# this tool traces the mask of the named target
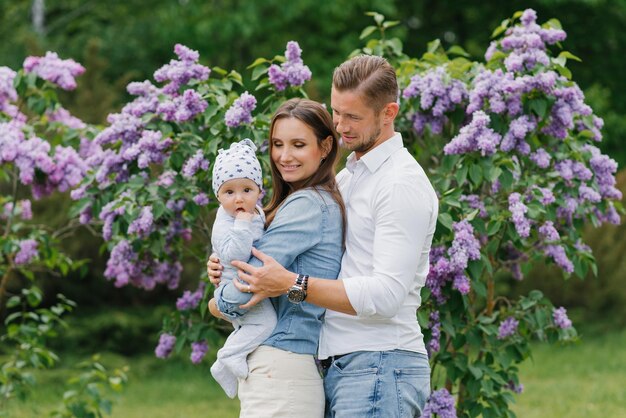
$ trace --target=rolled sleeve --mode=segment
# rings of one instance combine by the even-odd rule
[[[361,276],[345,278],[343,280],[347,295],[358,316],[369,317],[377,316],[385,318],[395,317],[409,293],[416,285],[415,276],[422,248],[429,234],[433,210],[432,197],[421,184],[398,183],[380,190],[374,200],[375,228],[373,247],[373,276]]]

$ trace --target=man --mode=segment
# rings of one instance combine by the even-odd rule
[[[289,299],[295,303],[303,301],[327,308],[319,342],[319,358],[323,364],[327,417],[409,417],[420,416],[430,390],[430,371],[422,334],[416,319],[416,311],[421,303],[420,290],[424,285],[429,266],[429,253],[438,214],[438,199],[424,171],[403,146],[401,135],[394,131],[394,121],[399,111],[397,81],[394,69],[383,58],[372,56],[358,56],[345,62],[334,71],[331,95],[333,121],[345,147],[352,151],[343,170],[336,177],[347,209],[346,247],[338,280],[326,280],[289,272],[269,256],[253,249],[253,254],[265,264],[257,268],[243,262],[232,262],[241,271],[238,276],[249,284],[237,283],[238,289],[256,293],[244,308],[252,306],[264,298],[289,293]]]

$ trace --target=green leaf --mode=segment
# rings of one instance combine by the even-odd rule
[[[456,179],[459,186],[462,186],[465,182],[467,178],[468,170],[467,166],[463,165],[455,174],[455,179]]]
[[[438,218],[439,223],[445,227],[450,230],[452,230],[452,226],[453,222],[452,216],[448,213],[439,213]]]
[[[493,221],[488,224],[487,233],[488,236],[492,236],[498,233],[500,230],[502,226],[502,222],[500,221]]]
[[[368,27],[364,28],[359,37],[360,41],[361,40],[367,37],[377,30],[377,27],[375,26],[366,26]]]
[[[9,298],[6,304],[6,307],[10,309],[11,308],[18,306],[21,302],[21,298],[18,296],[11,296],[13,297]]]
[[[559,58],[563,58],[570,59],[580,62],[582,62],[582,60],[578,57],[567,51],[562,51],[558,56]]]
[[[472,287],[476,294],[484,298],[488,297],[487,296],[487,289],[485,285],[482,281],[478,280],[472,282]]]
[[[470,54],[466,52],[463,48],[457,45],[454,45],[448,49],[447,53],[450,54],[458,55],[463,56],[469,58],[470,56]]]
[[[572,75],[571,71],[567,68],[563,66],[559,65],[555,65],[555,68],[559,74],[567,78],[567,79],[571,79]]]
[[[251,79],[254,81],[258,79],[267,73],[269,68],[264,66],[257,66],[259,67],[255,67],[252,73]]]
[[[474,164],[470,166],[469,173],[470,178],[476,187],[478,187],[481,185],[483,177],[483,173],[481,168],[478,164]]]
[[[435,39],[427,44],[427,52],[433,54],[441,47],[441,42],[439,39]]]
[[[538,99],[531,99],[529,102],[529,108],[538,116],[543,119],[546,116],[548,107],[548,102],[546,99],[540,98],[536,98]]]
[[[469,365],[468,368],[471,374],[477,379],[481,379],[483,375],[483,371],[478,367],[472,366],[474,365]]]
[[[247,67],[245,68],[250,69],[251,69],[258,66],[259,65],[264,63],[268,63],[271,61],[269,61],[265,58],[260,57],[262,58],[257,58],[254,62]]]

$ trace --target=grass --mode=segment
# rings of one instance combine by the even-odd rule
[[[582,340],[577,344],[560,347],[538,344],[533,347],[533,359],[524,363],[520,369],[520,382],[524,384],[524,393],[517,397],[517,402],[512,408],[519,418],[558,417],[579,418],[602,417],[622,417],[626,416],[626,334],[626,330],[600,335],[582,335]]]
[[[626,330],[604,334],[583,336],[581,343],[569,346],[551,346],[537,343],[533,348],[534,358],[521,367],[520,379],[525,388],[523,395],[517,396],[513,409],[519,418],[549,417],[590,418],[626,416],[626,349]],[[112,412],[112,418],[183,418],[205,417],[226,418],[238,416],[238,402],[227,398],[211,377],[209,370],[210,360],[199,366],[193,366],[184,358],[161,361],[149,355],[130,358],[105,354],[102,361],[110,368],[128,364],[130,368],[128,386],[122,394],[117,396]],[[59,368],[38,375],[39,386],[26,402],[11,401],[8,416],[14,418],[31,418],[47,416],[52,409],[60,405],[63,389],[63,382],[68,378],[70,366],[78,360],[68,355]]]

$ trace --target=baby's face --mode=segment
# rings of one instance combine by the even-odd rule
[[[242,212],[255,213],[255,209],[260,193],[259,187],[253,180],[243,178],[226,181],[219,189],[217,196],[218,200],[226,212],[232,216],[236,216],[238,212]]]

